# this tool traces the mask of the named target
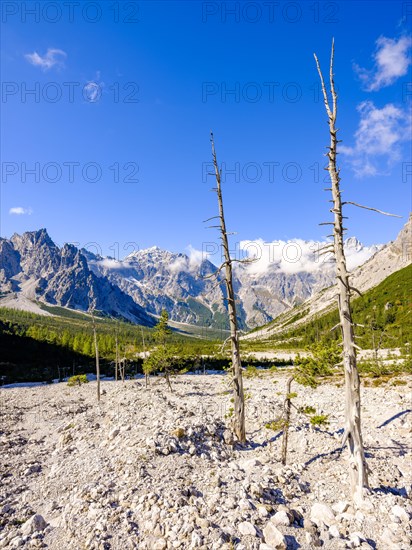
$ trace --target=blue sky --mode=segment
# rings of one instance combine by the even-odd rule
[[[410,25],[412,21],[411,2],[304,2],[199,2],[195,1],[81,2],[2,2],[2,125],[1,236],[46,227],[56,243],[72,242],[120,258],[133,249],[155,245],[174,251],[205,248],[203,243],[217,240],[217,234],[201,222],[217,212],[216,195],[210,191],[214,179],[205,176],[211,158],[209,132],[214,131],[219,162],[224,162],[224,196],[228,227],[237,233],[232,242],[251,240],[323,239],[326,230],[317,223],[328,220],[328,194],[323,191],[323,156],[329,137],[313,54],[317,53],[323,68],[327,73],[332,35],[336,45],[335,72],[339,96],[338,126],[343,140],[340,158],[343,190],[347,199],[403,215],[403,220],[385,217],[349,206],[349,233],[369,245],[393,239],[406,220],[411,206],[410,110],[412,95]]]

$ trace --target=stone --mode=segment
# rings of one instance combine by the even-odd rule
[[[253,508],[252,504],[251,503],[248,499],[240,499],[239,504],[239,508],[242,510],[249,510]]]
[[[228,445],[232,445],[234,444],[234,440],[233,433],[229,430],[225,430],[223,433],[223,438],[224,442]]]
[[[352,543],[352,547],[356,547],[355,548],[360,546],[362,541],[361,540],[357,533],[352,533],[349,538],[350,542]]]
[[[256,536],[257,534],[256,528],[249,522],[247,521],[243,521],[245,522],[241,522],[238,526],[238,529],[241,534],[246,536],[247,535]]]
[[[30,535],[36,531],[40,531],[44,530],[47,526],[47,524],[43,517],[39,514],[35,514],[28,520],[22,525],[21,532],[25,535]]]
[[[202,537],[195,531],[192,532],[191,540],[191,544],[192,548],[197,548],[202,546]]]
[[[295,509],[291,509],[287,511],[291,514],[291,523],[295,523],[301,526],[303,526],[304,519],[303,515],[299,510]]]
[[[258,513],[260,517],[266,517],[268,516],[268,512],[266,508],[266,507],[261,505],[257,507]]]
[[[196,524],[201,528],[205,529],[209,528],[210,524],[210,522],[208,519],[199,517],[197,518],[196,519]]]
[[[275,513],[275,514],[271,519],[272,522],[276,525],[280,525],[289,526],[291,523],[291,519],[289,515],[286,511],[279,511]]]
[[[405,509],[398,505],[396,505],[392,507],[391,512],[394,516],[398,518],[403,522],[408,522],[409,520],[409,515]]]
[[[165,539],[161,538],[162,539],[159,539],[154,543],[153,548],[155,550],[165,550],[167,547],[167,543]]]
[[[329,527],[329,532],[332,538],[340,538],[341,534],[336,524],[334,524]]]
[[[24,544],[24,539],[21,537],[16,537],[11,540],[10,541],[11,548],[15,548],[22,547]]]
[[[264,539],[265,543],[271,546],[277,550],[287,550],[287,545],[285,537],[270,520],[266,525],[263,530]]]
[[[323,503],[316,503],[312,506],[310,515],[311,521],[320,527],[324,524],[328,527],[337,521],[336,520],[332,510],[329,506]]]
[[[319,538],[316,534],[311,534],[313,533],[306,532],[305,537],[307,545],[308,544],[310,548],[320,547],[322,544]]]
[[[346,512],[349,507],[349,503],[345,501],[340,501],[332,505],[332,510],[337,514],[341,514],[345,512]]]
[[[398,543],[400,542],[400,537],[393,533],[390,529],[386,527],[383,531],[380,537],[381,540],[384,548],[389,548],[397,550],[399,547]]]
[[[239,461],[239,467],[245,471],[249,473],[251,473],[257,469],[258,467],[262,466],[261,462],[258,460],[254,458],[250,459],[246,459]]]

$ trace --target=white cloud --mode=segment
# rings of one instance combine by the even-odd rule
[[[189,270],[189,263],[187,258],[183,257],[178,257],[174,262],[170,264],[169,269],[172,273],[180,272],[183,271],[188,272]]]
[[[252,258],[256,260],[248,265],[244,264],[250,275],[261,276],[267,273],[285,273],[314,272],[327,268],[332,269],[332,254],[321,254],[325,246],[332,242],[328,240],[320,241],[307,241],[300,239],[266,242],[261,239],[255,240],[244,240],[238,244],[245,258]],[[363,263],[376,252],[378,246],[365,247],[355,239],[351,239],[346,247],[346,253],[348,269],[351,270]]]
[[[359,126],[355,134],[355,143],[354,147],[341,146],[338,151],[347,157],[351,166],[358,177],[370,176],[387,173],[390,167],[401,158],[401,144],[411,139],[411,122],[410,113],[392,104],[388,104],[379,110],[372,101],[364,101],[357,108],[360,114]]]
[[[208,254],[204,251],[196,249],[190,245],[187,248],[189,252],[189,265],[191,269],[191,270],[195,270],[200,266],[202,262],[208,259]]]
[[[318,254],[321,244],[314,241],[306,241],[299,239],[284,241],[265,242],[261,238],[253,241],[240,241],[240,248],[246,256],[256,260],[247,266],[249,272],[257,276],[262,275],[269,271],[288,273],[297,273],[302,271],[306,271],[310,272],[318,270],[325,261],[325,257],[320,261]]]
[[[103,259],[98,261],[98,265],[111,270],[118,270],[130,268],[126,263],[118,261],[112,258],[107,258],[107,257]]]
[[[183,256],[178,258],[171,264],[170,264],[169,268],[172,273],[183,271],[190,273],[194,273],[197,272],[202,262],[207,259],[207,254],[200,250],[195,249],[192,245],[188,245],[187,248],[188,252],[188,256]]]
[[[47,71],[56,66],[56,67],[60,68],[64,67],[64,61],[67,55],[63,50],[57,49],[49,48],[44,56],[39,55],[36,51],[31,54],[26,54],[25,57],[31,64],[37,67],[40,67],[43,71]]]
[[[17,207],[12,207],[11,209],[10,207],[9,214],[12,215],[31,215],[33,211],[31,208]]]
[[[354,68],[364,85],[367,91],[376,91],[392,84],[399,78],[406,75],[411,61],[409,51],[412,45],[412,41],[411,37],[407,36],[400,37],[399,40],[388,38],[381,35],[376,42],[376,50],[373,56],[375,63],[374,68],[370,70],[362,68],[355,64]]]

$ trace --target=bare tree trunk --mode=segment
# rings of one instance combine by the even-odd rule
[[[374,326],[372,322],[371,326],[372,338],[372,347],[374,351],[374,357],[375,363],[377,366],[378,362],[378,352],[377,347],[375,344]]]
[[[95,356],[96,362],[96,368],[97,390],[97,400],[100,401],[100,395],[101,397],[100,388],[100,373],[99,354],[96,325],[94,316],[94,312],[93,311],[91,312],[92,316],[93,331],[94,337]]]
[[[330,63],[330,81],[332,100],[332,110],[330,107],[323,77],[317,57],[315,56],[317,67],[321,81],[325,107],[327,111],[330,135],[330,146],[327,155],[329,160],[328,167],[331,183],[334,220],[333,224],[334,252],[336,263],[336,274],[338,289],[338,303],[343,345],[343,363],[345,375],[345,427],[343,441],[348,443],[351,488],[353,500],[360,502],[363,497],[364,489],[368,489],[368,479],[361,428],[360,380],[357,367],[356,350],[350,302],[350,287],[343,242],[343,220],[339,170],[337,166],[337,131],[336,126],[337,104],[337,95],[335,90],[333,74],[334,42],[332,42],[332,47]]]
[[[121,377],[123,384],[125,381],[125,358],[123,358],[120,364],[121,364]]]
[[[141,331],[143,347],[144,358],[146,357],[145,342],[144,335],[142,327],[141,326]],[[147,389],[148,385],[149,377],[147,371],[145,374],[145,385]]]
[[[281,457],[281,461],[284,466],[286,463],[287,455],[288,435],[290,422],[291,410],[291,400],[290,396],[291,392],[291,385],[294,379],[294,375],[288,378],[286,388],[286,396],[284,404],[284,423],[282,443]]]
[[[246,442],[245,423],[245,405],[242,374],[239,347],[239,339],[237,322],[235,298],[233,286],[232,267],[232,262],[230,255],[227,233],[224,215],[223,203],[221,187],[221,175],[218,166],[214,144],[213,133],[211,133],[211,140],[213,161],[217,186],[216,190],[218,198],[221,239],[223,248],[224,258],[224,262],[221,267],[225,266],[225,279],[228,297],[228,307],[230,326],[230,331],[232,362],[232,366],[234,389],[234,406],[233,427],[236,436],[241,443]]]
[[[118,381],[118,377],[119,359],[119,355],[118,336],[118,321],[116,324],[116,332],[115,347],[116,345],[115,354],[115,380]]]
[[[165,375],[166,381],[170,391],[173,392],[172,386],[171,385],[169,373],[166,368],[165,373]]]

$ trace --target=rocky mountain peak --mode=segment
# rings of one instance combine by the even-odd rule
[[[355,237],[348,237],[344,242],[345,249],[346,248],[350,248],[358,250],[362,248],[363,246],[363,244]]]

